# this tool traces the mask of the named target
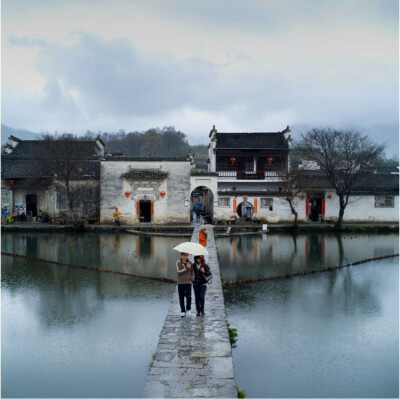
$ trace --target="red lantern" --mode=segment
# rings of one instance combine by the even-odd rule
[[[236,162],[236,158],[232,156],[230,159],[230,160],[232,164],[232,165]]]
[[[125,192],[126,197],[130,197],[129,196],[131,193],[132,192],[128,190],[126,191]]]
[[[9,182],[12,186],[15,182],[15,179],[9,179]]]
[[[271,164],[273,161],[273,157],[269,156],[268,158],[267,156],[267,160],[268,164]]]
[[[244,194],[243,197],[244,200],[246,201],[248,197],[248,195],[246,194]]]
[[[161,192],[160,190],[160,194],[163,198],[166,194],[166,193],[163,189]]]

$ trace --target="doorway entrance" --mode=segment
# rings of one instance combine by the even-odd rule
[[[208,187],[202,186],[198,186],[192,191],[191,196],[191,222],[209,223],[213,223],[213,206],[214,196],[212,191]]]
[[[147,223],[151,222],[151,206],[152,208],[151,200],[140,200],[139,203],[139,221],[142,222]]]
[[[37,195],[35,194],[27,194],[25,199],[26,203],[26,215],[32,217],[37,217]]]
[[[251,220],[254,210],[253,205],[246,201],[244,201],[237,205],[237,213],[240,218],[242,221],[246,221]]]
[[[321,221],[324,215],[323,206],[323,201],[324,195],[322,194],[314,194],[308,196],[308,211],[309,219],[316,222]]]

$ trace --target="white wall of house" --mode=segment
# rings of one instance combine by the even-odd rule
[[[110,207],[117,206],[121,211],[121,225],[132,225],[140,222],[137,212],[137,201],[144,200],[152,200],[154,213],[151,222],[156,224],[179,223],[190,223],[190,161],[108,161],[101,161],[100,223],[114,223],[113,211]],[[156,169],[168,173],[168,177],[162,180],[139,181],[134,184],[120,175],[126,173],[130,170]],[[160,191],[165,191],[165,195],[161,196]],[[130,191],[129,196],[125,195],[126,191]]]
[[[349,203],[345,209],[344,218],[344,222],[398,222],[399,218],[399,196],[393,196],[394,203],[394,207],[381,208],[375,207],[375,196],[372,195],[368,196],[356,196],[350,197]],[[283,197],[269,196],[266,192],[266,196],[248,196],[247,201],[255,208],[255,199],[257,202],[256,210],[253,214],[252,219],[262,221],[266,223],[288,223],[293,222],[294,217],[291,213],[290,207],[287,201]],[[217,221],[226,221],[233,218],[238,218],[238,214],[234,210],[234,198],[236,198],[236,209],[243,200],[243,197],[239,196],[235,197],[225,196],[220,193],[218,204],[214,209],[214,219]],[[325,220],[336,220],[339,213],[339,203],[337,195],[333,195],[331,198],[325,197]],[[301,222],[307,221],[306,208],[306,198],[297,197],[294,202],[295,209],[298,213],[298,221]],[[272,211],[268,206],[262,206],[263,198],[272,200]]]
[[[343,221],[348,222],[398,222],[399,218],[399,196],[397,195],[393,196],[394,203],[394,207],[375,207],[375,195],[364,195],[362,196],[351,196],[348,204],[345,210]],[[335,193],[331,198],[326,198],[326,208],[325,219],[330,218],[337,219],[339,212],[339,200]]]
[[[266,223],[293,222],[294,220],[289,204],[283,197],[269,196],[268,197],[267,192],[265,196],[251,196],[250,193],[246,201],[253,206],[253,214],[252,219],[261,221]],[[214,219],[218,221],[226,221],[233,218],[239,218],[237,211],[234,211],[234,199],[236,199],[236,209],[244,200],[243,196],[231,197],[220,194],[218,203],[219,205],[214,208]],[[294,202],[295,209],[298,213],[298,221],[306,221],[305,203],[305,199],[297,198]],[[272,204],[272,211],[270,208],[270,204]]]
[[[52,212],[53,208],[49,205],[53,204],[54,199],[54,195],[49,190],[31,189],[28,190],[24,189],[15,189],[11,191],[13,198],[12,202],[14,207],[21,207],[26,208],[26,195],[33,194],[37,196],[37,212],[41,210],[49,213],[49,215],[53,216]]]

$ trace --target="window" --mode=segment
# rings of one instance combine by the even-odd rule
[[[261,208],[268,208],[273,205],[273,198],[263,198],[259,199],[261,200]]]
[[[221,198],[221,196],[218,200],[218,206],[221,207],[230,207],[230,198]]]
[[[394,206],[394,196],[375,196],[375,208],[393,208]]]

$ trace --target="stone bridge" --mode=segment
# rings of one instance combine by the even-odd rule
[[[208,237],[207,248],[209,255],[205,258],[213,274],[213,279],[211,284],[207,286],[204,317],[196,317],[194,295],[192,291],[192,316],[181,318],[177,288],[175,290],[173,296],[160,337],[158,347],[148,374],[143,397],[148,398],[189,398],[194,397],[237,398],[237,386],[234,374],[231,345],[230,344],[219,266],[213,232],[208,229]],[[192,241],[198,242],[198,230],[196,227],[192,236]]]

